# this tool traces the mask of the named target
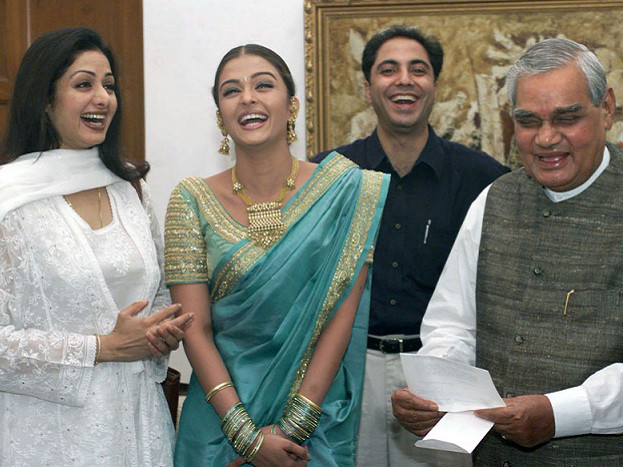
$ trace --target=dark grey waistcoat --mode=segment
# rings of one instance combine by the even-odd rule
[[[521,169],[502,177],[492,185],[486,203],[479,255],[476,292],[477,324],[476,366],[488,369],[502,397],[547,393],[579,385],[590,375],[612,363],[623,360],[623,151],[609,144],[611,158],[609,166],[589,188],[574,198],[558,203],[551,202],[538,184]],[[476,465],[623,465],[623,435],[589,435],[555,439],[536,448],[526,449],[505,441],[497,434],[490,433],[476,451]]]

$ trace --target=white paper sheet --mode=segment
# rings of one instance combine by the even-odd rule
[[[505,405],[498,393],[487,370],[481,369],[464,364],[436,357],[401,353],[401,361],[409,390],[414,394],[423,399],[431,400],[437,403],[440,411],[449,412],[457,412],[489,408],[504,407]]]
[[[401,353],[401,360],[409,390],[418,397],[436,402],[440,411],[448,412],[424,438],[415,444],[419,447],[458,452],[471,453],[492,427],[493,423],[475,416],[472,410],[501,407],[505,407],[504,402],[497,392],[488,371],[467,365],[436,357]]]
[[[419,447],[457,452],[472,453],[472,452],[492,427],[494,423],[478,417],[471,411],[466,412],[459,412],[447,413],[423,439],[416,442],[415,445]]]

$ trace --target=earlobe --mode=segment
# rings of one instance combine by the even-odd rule
[[[616,100],[613,89],[609,87],[602,103],[602,107],[604,114],[605,126],[606,130],[610,130],[613,124],[613,119],[616,107]]]
[[[300,102],[296,96],[292,96],[292,98],[291,99],[293,104],[292,105],[296,107],[296,109],[297,115],[300,110]]]

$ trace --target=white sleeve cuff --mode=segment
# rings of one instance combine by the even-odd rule
[[[97,353],[97,337],[94,335],[89,335],[86,339],[86,352],[87,352],[85,360],[85,366],[90,367],[94,367],[96,363]]]
[[[592,414],[588,397],[585,390],[580,386],[575,387],[548,394],[546,394],[552,406],[555,420],[555,438],[562,437],[587,434],[591,432],[591,428],[593,423]]]

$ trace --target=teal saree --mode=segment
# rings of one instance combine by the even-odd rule
[[[371,256],[390,179],[379,173],[362,170],[340,155],[334,153],[320,164],[311,178],[282,210],[286,231],[280,241],[266,251],[245,239],[245,227],[234,221],[222,207],[204,180],[195,177],[182,181],[172,194],[167,214],[165,233],[166,284],[208,283],[210,293],[214,339],[242,402],[258,427],[277,423],[288,399],[298,391],[320,333],[350,292],[361,268]],[[322,404],[323,414],[316,430],[306,443],[312,459],[309,464],[321,466],[346,466],[354,464],[364,370],[371,271],[357,313],[349,346],[331,387]],[[206,401],[204,392],[193,374],[180,420],[175,460],[177,466],[223,466],[237,457],[222,433],[218,415]]]

